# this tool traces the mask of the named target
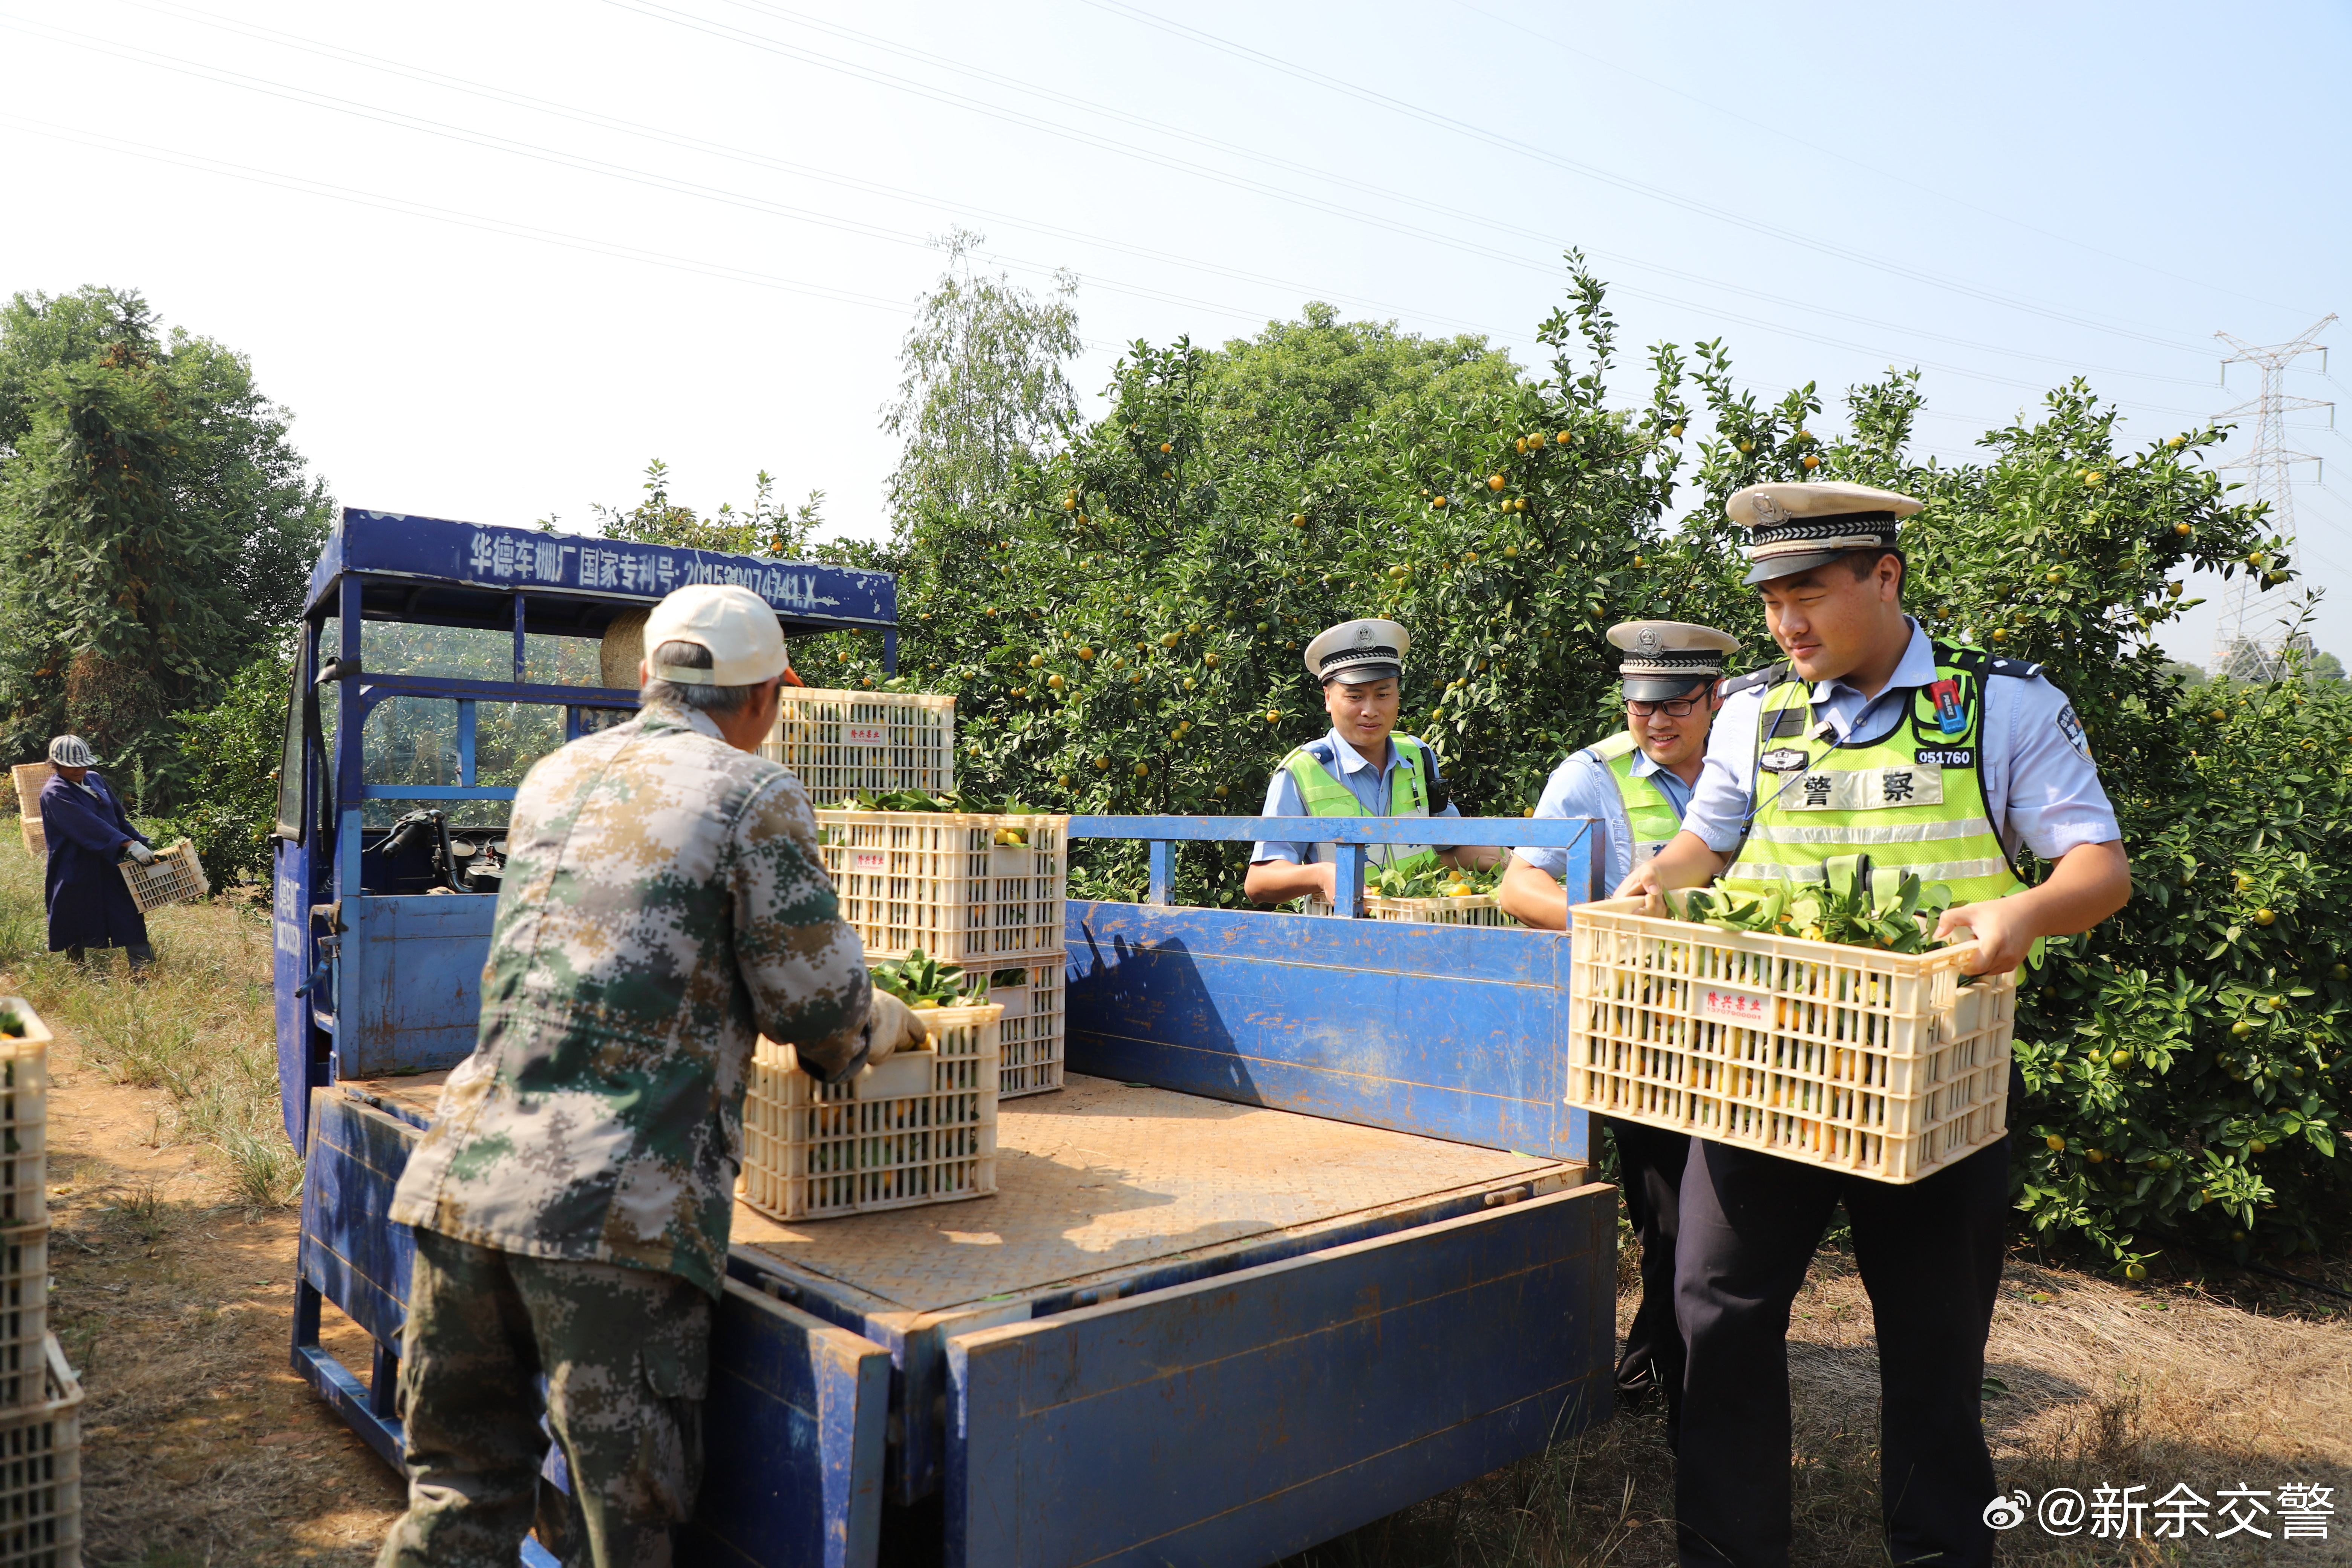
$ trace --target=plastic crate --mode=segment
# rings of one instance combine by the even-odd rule
[[[2015,974],[1986,975],[1960,986],[1965,947],[1911,956],[1802,939],[1738,933],[1641,913],[1640,898],[1581,904],[1571,910],[1571,1033],[1568,1102],[1605,1115],[1749,1148],[1874,1180],[1907,1184],[1957,1162],[2004,1135],[2015,1000]]]
[[[0,996],[0,1013],[12,1011],[22,1020],[23,1037],[0,1036],[0,1228],[47,1224],[46,1189],[47,1052],[53,1037],[49,1029],[21,997]]]
[[[45,833],[39,803],[41,790],[55,773],[54,765],[46,761],[15,765],[12,771],[20,813],[20,833],[28,853],[37,857],[46,857]]]
[[[0,1413],[41,1401],[45,1396],[44,1342],[47,1330],[48,1227],[45,1225],[22,1225],[0,1230]],[[0,1566],[13,1561],[0,1552]],[[0,1527],[8,1522],[5,1512],[0,1512]]]
[[[1024,977],[1019,983],[996,984],[991,972],[988,999],[1003,1007],[1000,1022],[1000,1100],[1060,1089],[1063,1086],[1064,1042],[1063,993],[1066,958],[1059,952],[1044,959],[1017,965]]]
[[[124,861],[119,866],[141,914],[171,904],[198,901],[211,891],[192,842],[184,839],[156,853],[153,864],[142,866],[134,861]]]
[[[0,1568],[77,1568],[81,1562],[80,1424],[83,1392],[54,1335],[45,1335],[36,1356],[41,1380],[37,1399],[22,1407],[0,1412]]]
[[[861,789],[877,794],[908,790],[937,794],[953,791],[955,698],[942,695],[804,689],[783,688],[779,721],[759,753],[783,764],[801,780],[817,806],[836,806]]]
[[[1064,951],[1067,816],[820,810],[817,815],[824,863],[839,895],[840,917],[858,931],[868,958],[901,958],[914,949],[974,971],[992,970],[1025,958],[1044,958]],[[1018,831],[1026,842],[1008,846],[995,841],[1007,831]]]
[[[761,1037],[756,1044],[743,1109],[744,1156],[740,1193],[749,1205],[778,1219],[795,1221],[900,1208],[989,1195],[994,1194],[1000,1004],[925,1010],[931,1035],[929,1049],[898,1053],[839,1085],[823,1085],[797,1068],[793,1048]]]

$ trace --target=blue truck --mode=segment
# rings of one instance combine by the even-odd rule
[[[1586,1114],[1565,1105],[1569,937],[1559,932],[1345,919],[1172,906],[1175,844],[1336,838],[1344,888],[1360,888],[1365,848],[1415,831],[1390,820],[1075,816],[1070,836],[1150,845],[1145,900],[1066,904],[1066,1089],[1001,1107],[994,1197],[791,1225],[740,1206],[713,1341],[704,1481],[688,1562],[782,1568],[854,1568],[888,1559],[987,1565],[1266,1563],[1540,1450],[1612,1412],[1616,1190],[1589,1179]],[[397,1363],[411,1247],[388,1202],[449,1068],[471,1051],[512,784],[531,756],[633,711],[635,690],[604,683],[595,654],[609,625],[688,582],[735,582],[762,595],[789,634],[876,633],[895,667],[896,583],[881,573],[346,510],[312,572],[289,703],[274,857],[275,1016],[287,1131],[305,1160],[292,1364],[387,1462],[398,1466]],[[1461,843],[1569,845],[1585,881],[1596,874],[1588,824],[1468,819],[1447,832]]]

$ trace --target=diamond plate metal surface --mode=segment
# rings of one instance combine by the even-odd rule
[[[733,1242],[919,1312],[1034,1291],[1076,1279],[1510,1177],[1562,1169],[1561,1163],[1071,1074],[1064,1093],[1003,1104],[999,1118],[998,1194],[971,1202],[794,1225],[781,1224],[738,1205]]]
[[[997,1194],[973,1201],[788,1225],[737,1204],[732,1241],[919,1313],[1037,1291],[1058,1283],[1502,1180],[1574,1169],[1555,1161],[1071,1074],[1062,1093],[1008,1102],[1000,1107]],[[348,1081],[345,1085],[431,1116],[443,1073]]]

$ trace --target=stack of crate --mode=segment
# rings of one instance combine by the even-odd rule
[[[51,1034],[22,998],[0,997],[0,1563],[73,1567],[80,1563],[79,1423],[82,1392],[47,1322],[48,1273],[46,1189],[47,1056]]]
[[[1063,1085],[1063,899],[1066,886],[1066,818],[996,817],[957,814],[864,813],[839,809],[860,792],[947,794],[954,790],[955,699],[929,694],[788,688],[782,694],[780,719],[761,753],[789,767],[806,787],[825,827],[827,865],[843,897],[844,917],[861,931],[869,960],[903,958],[913,948],[965,967],[972,991],[986,981],[989,1001],[1003,1006],[1000,1092],[1007,1098],[1057,1089]],[[999,841],[1007,831],[1025,839],[1018,846]]]
[[[869,962],[902,958],[916,951],[963,967],[971,992],[986,981],[987,1001],[1002,1005],[999,1093],[1008,1098],[1060,1089],[1063,1079],[1064,902],[1067,887],[1067,817],[1063,816],[821,810],[817,815],[824,859],[839,897],[842,918],[859,932]]]

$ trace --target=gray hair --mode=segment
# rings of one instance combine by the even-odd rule
[[[757,686],[719,686],[673,682],[656,678],[646,680],[640,690],[641,704],[667,703],[713,716],[732,715],[741,710],[751,700]],[[672,639],[647,652],[648,665],[709,669],[714,665],[710,649],[698,643]]]

